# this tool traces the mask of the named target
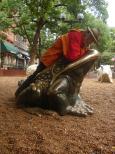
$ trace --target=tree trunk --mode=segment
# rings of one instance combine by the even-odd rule
[[[41,17],[37,23],[37,28],[34,36],[33,43],[33,44],[30,50],[30,65],[35,63],[35,59],[37,55],[37,49],[38,41],[40,37],[40,32],[42,28],[45,23],[45,22]]]
[[[31,65],[35,63],[36,55],[36,54],[35,50],[31,49],[30,52],[30,60],[29,65]]]
[[[37,54],[37,49],[38,41],[40,33],[41,28],[40,30],[39,27],[38,27],[35,34],[32,47],[31,46],[30,53],[30,65],[34,64],[35,63],[35,59]]]

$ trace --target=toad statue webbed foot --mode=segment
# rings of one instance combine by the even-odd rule
[[[76,102],[74,106],[69,106],[66,108],[67,114],[74,115],[74,116],[78,116],[85,117],[85,116],[93,114],[93,108],[92,108],[83,101],[79,95],[78,96]]]

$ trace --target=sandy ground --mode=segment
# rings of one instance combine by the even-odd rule
[[[14,93],[16,89],[18,80],[22,79],[22,77],[0,77],[0,154],[114,154],[115,152],[115,79],[113,84],[105,83],[100,83],[95,80],[97,79],[85,79],[81,91],[81,95],[84,100],[90,105],[94,108],[94,114],[85,118],[81,117],[76,117],[67,115],[65,116],[60,116],[54,112],[41,111],[41,110],[36,111],[37,114],[31,114],[23,110],[16,107],[14,97]]]

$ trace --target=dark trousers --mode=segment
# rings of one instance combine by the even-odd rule
[[[37,68],[35,72],[26,79],[22,84],[22,85],[19,86],[15,93],[16,98],[20,93],[22,91],[30,85],[34,80],[37,74],[46,68],[44,64],[42,63],[40,63]]]

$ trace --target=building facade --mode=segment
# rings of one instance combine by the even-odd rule
[[[15,35],[9,30],[5,31],[0,32],[0,35],[4,37],[5,38],[0,41],[0,69],[25,69],[28,65],[29,61],[30,57],[29,59],[28,46],[28,42],[22,37],[18,35]]]

